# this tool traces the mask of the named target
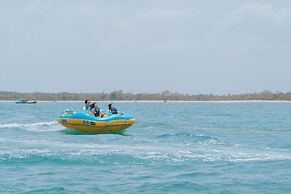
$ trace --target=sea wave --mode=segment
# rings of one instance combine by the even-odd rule
[[[213,132],[217,133],[221,132],[234,133],[247,133],[264,134],[281,135],[289,135],[291,134],[291,130],[290,128],[280,129],[268,129],[250,128],[198,128],[195,130],[202,131]]]
[[[88,145],[84,146],[80,145],[79,148],[71,146],[49,148],[29,148],[25,149],[21,148],[3,148],[0,153],[0,162],[18,161],[27,162],[37,162],[45,160],[62,161],[88,162],[112,164],[130,164],[135,163],[135,164],[158,163],[175,163],[207,161],[210,162],[221,161],[234,162],[267,161],[291,160],[291,154],[290,152],[275,150],[261,150],[240,148],[240,149],[233,148],[235,147],[210,149],[201,147],[188,149],[168,147],[150,146],[137,146],[133,147],[125,146],[114,147],[116,146],[93,145]]]
[[[164,134],[157,136],[157,138],[159,141],[160,142],[183,142],[187,144],[187,145],[192,144],[201,144],[205,145],[214,144],[218,146],[221,146],[225,144],[224,142],[214,137],[205,135],[198,135],[194,133],[180,132],[181,133]]]
[[[52,121],[48,122],[44,122],[28,123],[6,123],[0,124],[0,129],[6,129],[13,128],[24,129],[28,131],[57,131],[61,129],[58,125],[56,121]]]

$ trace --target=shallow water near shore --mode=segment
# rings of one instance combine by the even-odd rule
[[[280,102],[276,103],[250,103],[246,102],[238,103],[143,103],[137,102],[115,103],[117,108],[134,116],[137,120],[137,124],[120,134],[109,134],[87,135],[67,129],[56,123],[56,118],[64,109],[80,110],[84,104],[80,102],[61,102],[53,103],[49,102],[32,105],[18,105],[11,103],[0,103],[0,193],[148,193],[291,193],[291,103]],[[106,104],[100,103],[105,109]]]

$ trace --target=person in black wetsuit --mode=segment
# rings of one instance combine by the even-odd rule
[[[118,114],[118,112],[116,108],[114,107],[113,103],[110,103],[108,106],[108,112],[112,114]]]
[[[94,115],[96,117],[103,117],[104,116],[99,107],[98,108],[98,104],[95,102],[91,104],[90,109],[90,113]]]

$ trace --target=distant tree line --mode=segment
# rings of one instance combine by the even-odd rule
[[[105,101],[126,100],[137,101],[141,100],[154,101],[163,101],[167,100],[180,101],[221,101],[244,100],[278,100],[291,101],[291,92],[286,93],[280,92],[263,91],[258,93],[234,94],[221,95],[205,94],[190,95],[188,94],[174,93],[169,91],[165,91],[160,93],[138,93],[136,94],[127,92],[119,91],[114,91],[110,93],[99,92],[93,93],[70,93],[66,92],[56,93],[28,93],[12,92],[2,91],[0,94],[0,100],[4,101],[7,100],[15,100],[24,99],[28,100],[51,101],[76,101],[88,99],[96,101]]]

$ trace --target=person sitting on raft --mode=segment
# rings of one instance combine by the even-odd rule
[[[95,102],[91,104],[90,109],[90,113],[96,117],[103,117],[104,115],[101,111],[99,107],[98,108],[98,104]]]
[[[90,105],[91,105],[89,100],[85,100],[84,103],[85,101],[85,106],[83,108],[84,111],[89,111],[90,107]]]
[[[116,108],[114,107],[113,103],[110,103],[108,106],[108,112],[112,114],[118,114],[118,112]]]

